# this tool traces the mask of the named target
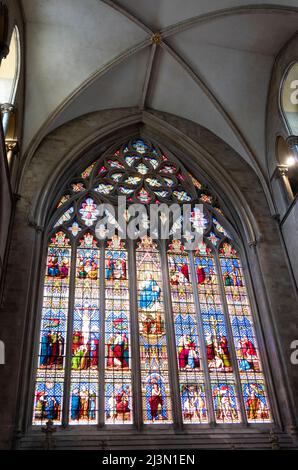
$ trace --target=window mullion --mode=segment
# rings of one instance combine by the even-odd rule
[[[198,289],[197,278],[194,263],[194,256],[192,251],[189,251],[190,270],[193,288],[194,300],[197,313],[199,339],[201,355],[201,359],[203,364],[203,368],[205,379],[206,394],[206,398],[208,403],[208,409],[209,421],[213,426],[216,422],[215,417],[213,404],[212,397],[212,390],[210,377],[209,372],[207,356],[203,322],[200,305]]]
[[[175,332],[173,320],[173,313],[171,299],[170,284],[168,270],[168,263],[166,247],[166,243],[163,241],[160,242],[160,252],[163,284],[164,300],[164,310],[166,326],[166,332],[168,352],[168,371],[171,388],[172,412],[174,425],[178,429],[183,429],[182,413],[182,409],[180,395],[178,371],[177,355],[176,350]]]
[[[217,253],[214,254],[214,259],[218,276],[218,280],[220,292],[221,302],[222,300],[223,311],[225,318],[229,341],[231,357],[233,368],[234,375],[235,379],[235,386],[239,402],[241,414],[241,423],[247,424],[245,405],[243,400],[241,382],[238,366],[238,363],[235,349],[233,333],[232,328],[230,323],[228,306],[226,298],[224,286],[223,281],[221,268]]]
[[[74,309],[75,299],[76,277],[76,269],[77,247],[77,243],[73,241],[71,252],[71,266],[70,273],[69,296],[68,312],[67,329],[67,339],[65,353],[65,373],[64,382],[63,401],[62,424],[64,427],[68,425],[69,419],[69,412],[71,381],[72,348],[73,340],[73,329]]]
[[[139,432],[143,425],[143,406],[142,399],[141,376],[140,345],[139,338],[140,338],[138,318],[137,295],[136,265],[135,252],[135,247],[134,240],[127,240],[128,262],[129,293],[130,317],[130,324],[131,358],[132,381],[133,401],[133,419],[135,427]]]

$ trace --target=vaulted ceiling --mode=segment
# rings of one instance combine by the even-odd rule
[[[61,124],[86,113],[103,109],[133,106],[151,108],[172,113],[194,121],[208,128],[228,143],[259,172],[266,173],[265,138],[266,102],[271,72],[276,54],[298,29],[298,0],[256,1],[252,4],[240,0],[22,0],[26,23],[26,108],[24,134],[24,150]]]

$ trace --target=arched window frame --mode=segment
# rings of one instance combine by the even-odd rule
[[[264,344],[261,333],[253,291],[248,265],[246,261],[246,255],[243,243],[239,240],[239,235],[231,223],[219,212],[215,211],[213,207],[206,203],[207,208],[211,213],[215,214],[220,224],[227,228],[233,239],[233,244],[236,248],[241,261],[247,286],[247,294],[252,308],[252,312],[261,361],[263,365],[263,370],[267,383],[267,389],[274,423],[276,413],[274,402],[274,397],[272,385],[270,378],[269,367],[264,348]],[[135,366],[133,372],[133,379],[135,383],[134,390],[134,400],[135,404],[140,403],[140,368],[138,367],[139,359],[139,350],[138,329],[136,299],[136,283],[134,278],[130,291],[132,299],[130,301],[132,308],[131,316],[132,350],[132,356],[134,356]],[[177,410],[181,409],[181,404],[177,392],[177,372],[174,348],[173,331],[166,334],[169,336],[172,350],[169,370],[170,374],[170,380],[174,394],[172,398],[174,404],[173,408]],[[162,267],[162,281],[164,286],[165,306],[165,312],[167,312],[168,320],[171,310],[171,304],[168,279],[168,270]],[[85,227],[75,239],[70,232],[65,231],[66,235],[70,237],[72,250],[72,266],[75,261],[75,252],[79,240],[84,233],[90,232],[94,234],[91,227]],[[76,197],[75,193],[68,201],[51,216],[47,225],[51,227],[54,220],[58,220],[65,210],[71,206]],[[135,250],[137,243],[129,240],[127,242],[128,255],[130,262],[130,271],[135,273]],[[140,430],[142,421],[140,405],[134,407],[134,424],[128,427],[135,427]],[[163,262],[167,261],[167,252],[166,243],[162,241],[156,241],[160,251],[160,255]],[[64,418],[61,424],[68,425],[69,403],[69,394],[64,399]],[[220,270],[218,270],[218,277],[220,281],[221,293],[225,318],[228,317],[223,284],[221,279]],[[244,405],[242,395],[240,393],[240,407],[242,419],[238,425],[247,425],[246,413],[244,411]],[[173,419],[174,426],[183,427],[179,411],[175,415]],[[117,144],[109,148],[96,162],[103,160],[105,156],[119,147]],[[45,239],[45,246],[48,247],[48,235],[52,235],[58,230],[50,228]],[[104,410],[102,409],[99,420],[99,426],[104,427],[103,416]],[[170,160],[178,161],[167,149],[164,149]],[[99,242],[101,256],[104,256],[104,242]],[[78,201],[82,202],[88,195],[88,189],[83,196],[79,197]],[[70,367],[65,367],[65,374],[70,374]],[[217,267],[219,267],[219,262],[218,255],[215,255]],[[214,425],[215,420],[211,418],[209,424]],[[87,165],[82,166],[80,161],[78,166],[84,169]],[[75,269],[72,269],[72,277],[75,277]],[[214,416],[214,411],[211,406],[209,410]],[[65,389],[70,386],[67,379]],[[63,190],[57,199],[57,202],[64,192]],[[238,377],[235,383],[239,385],[240,381]],[[271,426],[273,424],[268,422],[263,424]],[[200,343],[203,351],[204,341]],[[71,343],[71,338],[69,334],[68,342]],[[100,198],[93,194],[98,201],[98,203]],[[190,258],[193,259],[193,253],[190,253]],[[70,298],[74,297],[70,290]],[[39,345],[39,339],[34,343]],[[68,362],[71,355],[68,353]],[[101,357],[104,362],[104,353]],[[156,143],[151,138],[153,145]],[[162,148],[161,144],[155,144]],[[102,273],[102,279],[104,279],[104,273]],[[99,399],[101,399],[101,393],[99,393]],[[68,324],[71,325],[69,317]],[[106,199],[101,195],[102,200]],[[73,180],[73,176],[68,181]],[[238,371],[237,366],[234,371]],[[150,425],[145,426],[150,429]],[[221,427],[226,424],[220,424]],[[187,425],[189,428],[193,425]],[[70,220],[74,219],[73,215]],[[232,339],[229,344],[233,343]]]

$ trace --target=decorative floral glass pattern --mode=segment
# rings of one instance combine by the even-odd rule
[[[187,174],[183,174],[178,161],[174,163],[169,161],[160,148],[140,139],[136,146],[136,140],[131,141],[109,155],[106,156],[103,162],[98,163],[92,173],[96,176],[95,180],[97,184],[94,190],[104,195],[110,195],[111,198],[115,198],[119,195],[130,195],[128,202],[140,202],[146,204],[153,202],[158,203],[164,202],[165,198],[173,202],[180,203],[194,201],[196,194],[196,190],[191,181],[191,177]]]

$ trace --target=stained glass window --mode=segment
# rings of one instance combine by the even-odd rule
[[[113,147],[97,160],[88,164],[70,179],[55,202],[56,211],[49,215],[50,222],[46,248],[47,260],[43,283],[41,322],[36,360],[33,424],[40,425],[51,419],[56,425],[135,425],[134,419],[145,425],[176,425],[180,422],[197,426],[242,423],[268,423],[273,421],[268,384],[264,371],[260,337],[255,325],[255,310],[250,298],[247,270],[236,248],[236,242],[230,235],[230,223],[217,198],[205,182],[191,175],[177,158],[157,145],[138,137],[118,147]],[[125,196],[125,218],[132,203],[142,203],[147,209],[152,204],[192,204],[191,220],[195,229],[203,229],[203,240],[189,251],[184,240],[176,240],[172,227],[168,241],[152,240],[148,234],[134,241],[121,239],[116,210],[114,215],[109,209],[105,213],[117,229],[117,234],[105,240],[100,239],[95,227],[100,218],[100,204],[108,202],[117,207],[117,196]],[[194,206],[197,202],[203,205],[203,213]]]
[[[130,320],[129,286],[128,275],[128,257],[124,242],[116,236],[108,242],[105,251],[105,302],[106,306],[105,311],[105,423],[132,423],[132,403],[131,370],[132,366],[131,353]]]
[[[65,370],[65,346],[66,342],[68,313],[71,249],[69,240],[63,231],[58,231],[52,236],[48,247],[46,271],[44,278],[44,286],[42,312],[39,349],[38,361],[35,390],[33,424],[40,424],[49,419],[58,424],[61,424],[63,405],[63,397]]]

